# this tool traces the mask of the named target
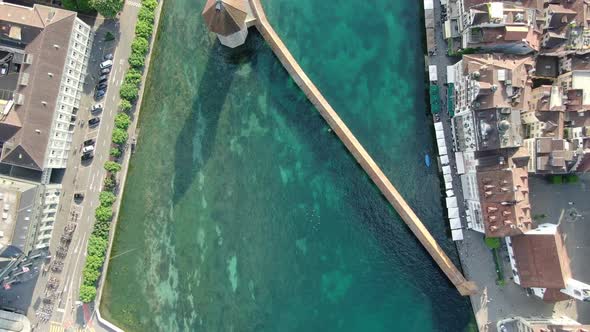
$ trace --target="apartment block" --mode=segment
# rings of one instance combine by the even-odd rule
[[[38,5],[31,8],[0,2],[0,60],[8,69],[8,74],[0,78],[0,84],[5,88],[0,98],[0,144],[2,148],[0,156],[0,163],[43,173],[42,182],[47,183],[52,169],[65,168],[72,148],[71,143],[88,63],[92,36],[89,26],[79,19],[74,12]]]

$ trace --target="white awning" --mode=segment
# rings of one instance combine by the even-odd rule
[[[444,38],[447,39],[451,37],[451,24],[450,20],[446,20],[444,23],[444,28],[443,32],[444,34]]]
[[[435,131],[435,133],[437,140],[440,139],[444,139],[445,136],[443,131],[442,130],[440,131]]]
[[[443,155],[445,156],[441,156],[440,159],[442,165],[447,165],[449,164],[449,160],[447,155]]]
[[[459,209],[455,207],[453,208],[449,208],[448,211],[448,215],[449,219],[454,218],[459,218]]]
[[[447,83],[455,83],[454,68],[454,66],[447,66]],[[449,25],[449,29],[450,30],[450,27]],[[449,31],[449,33],[451,32]],[[449,23],[450,25],[450,22]]]
[[[463,153],[459,151],[460,152],[455,152],[455,159],[457,167],[457,174],[464,174],[465,172],[465,167],[464,162]]]
[[[444,174],[443,177],[445,182],[451,182],[452,184],[452,176],[449,174]]]
[[[445,182],[445,189],[450,190],[448,189],[453,189],[453,187],[452,182]]]
[[[441,122],[436,122],[434,123],[435,131],[443,131],[443,126]]]
[[[442,169],[444,175],[451,174],[451,170],[450,166],[443,166]]]
[[[451,219],[450,220],[450,225],[452,230],[459,229],[463,228],[462,227],[461,223],[460,218],[453,218]]]
[[[447,197],[453,197],[454,195],[454,191],[452,189],[448,189],[447,191],[446,189],[446,193]]]
[[[437,81],[437,66],[435,65],[429,65],[429,79],[432,83],[433,82]]]
[[[445,147],[439,147],[439,156],[446,155],[447,155],[447,148]]]
[[[433,4],[433,0],[424,0],[424,8],[425,10],[432,9],[433,9],[434,5]]]
[[[446,197],[446,204],[447,208],[456,208],[457,206],[457,201],[456,197]]]
[[[446,141],[443,139],[437,139],[437,145],[439,148],[446,147]]]
[[[457,230],[452,230],[451,233],[453,241],[458,241],[463,240],[463,233],[461,229],[455,229]]]

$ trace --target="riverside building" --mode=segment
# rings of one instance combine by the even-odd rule
[[[3,88],[0,98],[0,143],[1,147],[0,162],[5,167],[13,168],[12,172],[22,172],[39,176],[41,183],[48,183],[53,169],[65,169],[72,148],[71,143],[88,63],[92,36],[89,26],[79,19],[74,12],[38,5],[31,8],[0,2],[0,64],[7,68],[7,75],[0,77],[0,82]]]
[[[0,284],[4,287],[9,287],[11,283],[21,281],[37,267],[37,263],[44,258],[51,238],[61,195],[61,185],[51,183],[52,171],[65,169],[73,149],[72,138],[77,123],[76,118],[80,105],[93,37],[90,27],[76,16],[75,12],[39,5],[26,7],[0,1],[0,95],[0,172],[12,176],[0,178],[0,209],[2,216],[0,235]]]

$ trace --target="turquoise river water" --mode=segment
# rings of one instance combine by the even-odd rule
[[[132,158],[101,309],[104,316],[128,331],[467,331],[472,317],[468,300],[459,296],[393,210],[287,74],[259,34],[251,29],[246,46],[233,50],[221,47],[204,25],[200,15],[205,0],[165,0],[140,118],[140,135],[137,151]],[[426,114],[420,8],[415,1],[368,0],[364,1],[265,0],[269,20],[305,70],[455,261],[456,252],[446,233],[440,198],[440,183],[435,169],[424,167],[424,153],[433,153],[431,126]]]

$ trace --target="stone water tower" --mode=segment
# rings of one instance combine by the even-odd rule
[[[228,47],[234,48],[243,44],[247,38],[248,30],[246,23],[247,18],[250,11],[248,0],[208,0],[203,10],[202,15],[209,30],[215,33],[222,44]]]

